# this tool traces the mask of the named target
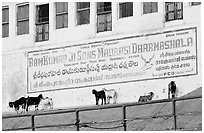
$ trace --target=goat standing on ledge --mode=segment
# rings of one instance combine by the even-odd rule
[[[28,111],[28,107],[32,105],[35,105],[35,111],[38,110],[38,106],[40,102],[43,98],[42,94],[41,94],[37,97],[28,97],[26,103],[27,101],[27,103],[26,111]]]
[[[172,98],[175,98],[176,90],[176,86],[175,81],[171,81],[168,85],[168,99],[170,99],[170,92],[172,94]]]
[[[92,91],[92,94],[94,94],[96,99],[96,105],[98,105],[98,102],[100,98],[102,101],[101,105],[103,105],[103,99],[106,105],[106,96],[104,91],[102,90],[103,91],[99,91],[97,92],[94,88]]]
[[[52,98],[48,97],[44,98],[43,98],[40,103],[42,106],[42,108],[43,110],[48,109],[49,106],[51,110],[52,108],[53,110],[53,102]]]
[[[117,91],[116,93],[115,89],[105,90],[107,89],[103,88],[101,89],[104,90],[106,95],[106,98],[108,105],[110,102],[111,97],[113,100],[114,105],[115,104],[117,99]]]
[[[148,95],[140,96],[138,102],[144,102],[151,101],[154,95],[154,93],[153,92],[149,92]]]
[[[13,102],[9,102],[9,107],[11,108],[15,107],[14,108],[18,115],[18,112],[21,105],[22,109],[22,112],[25,112],[26,104],[26,102],[27,98],[23,97],[19,98],[21,99],[16,100]]]

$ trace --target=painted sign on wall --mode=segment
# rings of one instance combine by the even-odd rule
[[[82,44],[47,50],[28,52],[28,93],[34,92],[45,91],[60,89],[66,89],[81,88],[90,86],[110,84],[145,80],[163,78],[198,74],[197,73],[197,39],[196,41],[197,33],[196,28],[190,28],[142,36],[136,36],[98,42],[94,42],[86,44]]]

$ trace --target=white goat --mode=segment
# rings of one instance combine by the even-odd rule
[[[111,89],[107,90],[104,88],[101,89],[105,91],[107,104],[111,103],[110,102],[110,98],[114,99],[113,100],[114,105],[115,104],[117,99],[117,95],[118,95],[116,91],[114,90],[116,89]]]
[[[49,106],[51,110],[52,108],[53,110],[53,102],[52,98],[48,97],[44,98],[43,98],[40,103],[42,106],[43,111],[44,110],[48,108]]]

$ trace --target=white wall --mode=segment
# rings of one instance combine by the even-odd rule
[[[164,7],[163,3],[159,3],[159,12],[151,14],[141,14],[141,3],[134,3],[134,10],[133,17],[131,17],[120,19],[117,18],[117,12],[113,12],[113,31],[108,33],[96,34],[96,16],[95,18],[96,3],[91,3],[90,24],[78,26],[77,27],[75,22],[76,14],[74,10],[69,10],[69,17],[68,28],[56,30],[54,27],[55,26],[53,12],[54,12],[53,3],[50,3],[50,36],[49,41],[35,43],[35,27],[34,19],[35,14],[34,9],[36,3],[30,3],[30,19],[29,23],[30,25],[29,34],[26,35],[16,36],[15,19],[16,9],[14,11],[16,3],[3,3],[2,5],[9,5],[9,29],[9,38],[2,38],[2,56],[2,107],[3,105],[2,111],[14,111],[8,108],[8,102],[16,99],[22,96],[36,96],[40,93],[27,94],[27,52],[38,49],[44,49],[53,47],[64,46],[80,43],[84,43],[105,40],[112,38],[116,38],[160,32],[191,27],[198,27],[198,40],[197,44],[198,48],[198,75],[173,78],[169,78],[126,83],[92,87],[88,87],[84,88],[54,91],[43,92],[43,96],[51,96],[54,100],[54,108],[60,108],[77,106],[94,105],[95,103],[95,98],[91,91],[92,89],[101,90],[102,86],[108,89],[115,88],[118,92],[118,103],[127,102],[131,102],[138,101],[139,96],[152,90],[156,94],[158,99],[167,98],[167,85],[171,80],[175,80],[179,90],[179,96],[192,91],[197,88],[202,86],[201,65],[201,44],[200,37],[201,39],[200,22],[200,6],[191,7],[188,2],[184,4],[184,20],[164,23]],[[69,9],[74,9],[76,3],[69,3]],[[118,11],[117,3],[113,3],[113,11]]]

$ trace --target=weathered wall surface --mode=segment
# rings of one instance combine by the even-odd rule
[[[90,3],[90,24],[76,26],[76,14],[74,10],[70,10],[68,24],[68,28],[61,29],[57,30],[54,28],[55,24],[54,10],[54,3],[49,3],[49,14],[50,18],[49,41],[39,42],[35,42],[35,9],[36,3],[31,2],[29,5],[30,10],[29,14],[30,18],[29,23],[30,27],[29,30],[29,34],[18,36],[16,34],[16,12],[15,8],[17,3],[9,3],[9,9],[10,14],[9,18],[10,22],[9,33],[9,37],[2,39],[2,84],[2,111],[15,111],[8,108],[8,102],[13,101],[22,96],[36,96],[41,93],[45,96],[53,97],[54,101],[54,108],[59,108],[91,105],[95,104],[95,98],[91,91],[93,89],[100,90],[104,87],[107,89],[115,89],[118,93],[118,103],[127,102],[133,102],[138,101],[139,96],[152,91],[156,94],[156,99],[160,99],[167,98],[167,85],[171,80],[175,81],[178,87],[178,97],[192,91],[202,86],[201,45],[201,27],[200,18],[201,14],[200,9],[201,6],[190,6],[189,2],[184,2],[184,19],[178,21],[164,22],[165,11],[164,4],[159,1],[158,9],[158,13],[146,14],[142,14],[142,7],[141,3],[134,3],[133,8],[133,17],[118,19],[118,4],[113,2],[112,27],[113,28],[111,32],[100,33],[96,33],[96,3]],[[60,47],[82,44],[86,44],[92,42],[103,41],[133,36],[143,36],[147,34],[159,33],[181,29],[191,28],[192,27],[197,27],[197,58],[196,56],[198,73],[194,75],[174,77],[168,77],[157,79],[146,80],[130,82],[115,84],[111,84],[96,86],[81,87],[79,86],[75,88],[67,87],[70,89],[54,90],[51,87],[49,91],[31,93],[27,93],[29,89],[28,78],[28,61],[29,53],[38,50],[43,50]],[[69,3],[69,9],[74,9],[75,3]],[[45,70],[46,68],[39,67],[39,70]],[[112,80],[109,82],[115,82],[118,80]],[[3,5],[7,5],[8,3],[3,3]],[[159,60],[159,56],[155,59]],[[130,78],[127,80],[135,80]]]
[[[26,76],[33,76],[28,66],[29,64],[28,60],[29,56],[29,53],[19,52],[19,53],[3,55],[3,98],[2,103],[3,101],[3,111],[11,111],[11,109],[8,109],[8,102],[16,99],[22,96],[36,96],[40,94],[40,93],[46,96],[52,97],[54,100],[54,108],[59,108],[81,106],[91,105],[95,104],[95,98],[91,91],[93,89],[100,90],[104,87],[107,89],[115,89],[118,93],[118,98],[117,102],[121,103],[124,102],[134,102],[138,101],[139,96],[152,91],[156,94],[155,99],[160,99],[167,98],[168,90],[167,86],[169,82],[173,80],[176,82],[178,89],[178,96],[181,96],[190,92],[197,88],[202,87],[201,78],[202,80],[201,73],[201,62],[200,29],[201,28],[197,27],[197,63],[197,67],[198,73],[195,75],[191,75],[175,77],[170,75],[163,78],[147,80],[129,82],[112,84],[108,84],[96,86],[86,86],[86,84],[81,84],[87,87],[80,87],[80,84],[72,87],[67,86],[68,89],[64,88],[62,90],[52,89],[52,87],[46,89],[46,91],[40,92],[39,88],[35,89],[31,91],[29,87],[30,83],[26,81],[30,79]],[[45,67],[41,66],[37,69],[33,69],[37,72],[37,70],[54,69],[57,67]],[[111,79],[110,82],[116,83],[117,79]],[[86,77],[90,75],[85,74]],[[75,75],[71,76],[75,78]],[[158,61],[159,57],[156,58]],[[95,85],[94,81],[92,84]],[[127,78],[130,80],[132,78]],[[33,93],[26,93],[31,92]],[[158,52],[161,53],[161,51]]]
[[[27,84],[27,65],[27,61],[26,57],[24,53],[16,53],[18,54],[4,55],[2,57],[2,106],[3,106],[2,110],[8,110],[8,103],[9,101],[13,101],[22,96],[25,96],[27,91],[26,92]]]

